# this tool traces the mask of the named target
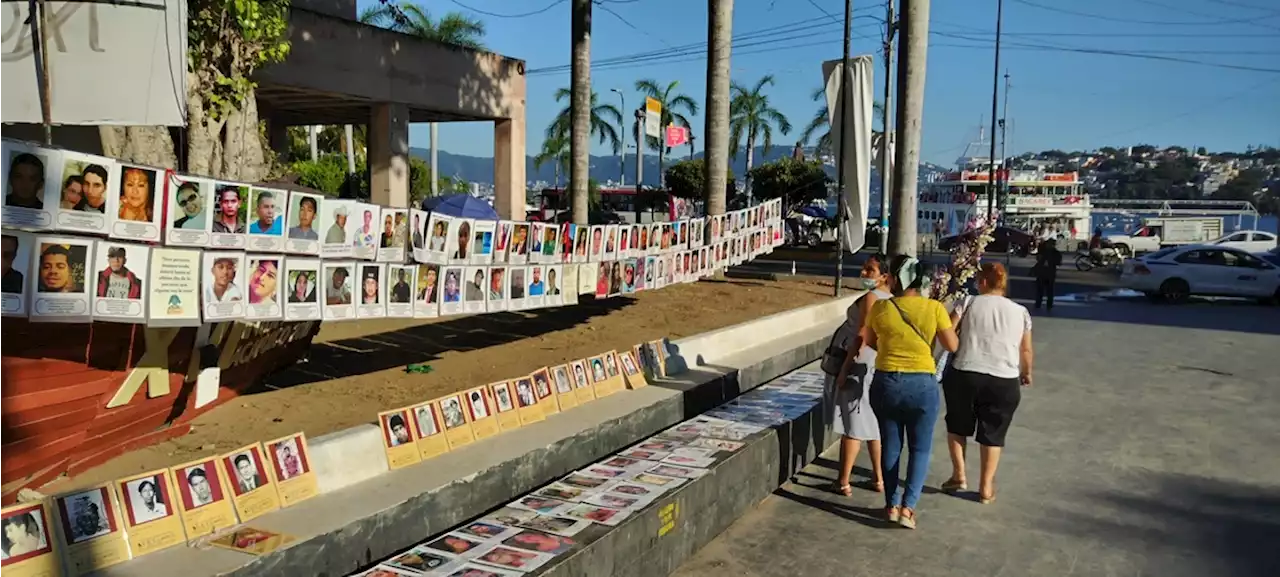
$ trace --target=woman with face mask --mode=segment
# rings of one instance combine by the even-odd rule
[[[868,314],[878,300],[891,298],[886,261],[877,254],[866,261],[861,270],[861,288],[867,292],[847,309],[847,320],[837,331],[823,364],[824,371],[835,369],[834,379],[828,378],[828,394],[832,399],[837,411],[835,423],[836,432],[840,435],[840,466],[834,490],[847,497],[853,492],[850,483],[853,466],[863,441],[867,441],[872,472],[872,488],[877,492],[884,492],[883,473],[880,465],[881,449],[879,425],[869,400],[869,390],[874,371],[876,351],[862,346],[854,347],[854,343],[865,342]]]
[[[871,308],[865,332],[865,346],[876,350],[875,373],[869,392],[871,404],[878,419],[882,442],[881,466],[885,477],[885,503],[887,520],[913,530],[917,523],[915,510],[927,473],[933,430],[941,406],[932,348],[935,341],[949,352],[955,352],[959,344],[950,316],[941,303],[923,296],[921,291],[927,279],[920,262],[913,257],[900,255],[893,258],[890,267],[890,289],[894,297],[877,301]],[[900,496],[897,491],[904,447],[909,454],[905,488]]]

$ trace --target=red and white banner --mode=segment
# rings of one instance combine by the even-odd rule
[[[671,147],[681,146],[687,144],[689,135],[689,128],[671,125],[666,128],[666,146]]]

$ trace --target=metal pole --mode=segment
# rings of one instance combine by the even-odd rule
[[[844,158],[848,153],[847,128],[849,115],[850,81],[848,70],[851,48],[852,0],[845,0],[842,60],[840,64],[841,81],[840,86],[840,114],[836,117],[840,119],[839,133],[840,153],[837,159],[837,177],[836,254],[836,263],[834,293],[836,297],[840,296],[843,281],[844,227],[846,216],[845,187],[846,183]]]
[[[896,27],[893,0],[887,0],[886,5],[886,32],[884,44],[884,69],[882,111],[881,163],[880,170],[882,192],[880,202],[880,220],[881,230],[878,250],[881,255],[888,253],[889,202],[892,165],[890,161],[891,141],[891,119],[892,50]]]
[[[623,120],[623,126],[620,126],[622,134],[622,143],[620,157],[620,176],[619,187],[625,186],[625,163],[627,143],[627,138],[625,128],[625,120]],[[620,97],[620,110],[625,111],[626,107],[624,94],[619,90],[615,88],[609,89]],[[638,139],[636,144],[639,145]]]
[[[433,122],[429,124],[430,144],[430,166],[431,170],[430,187],[430,192],[433,197],[438,196],[440,192],[439,187],[440,178],[438,172],[438,152],[439,148],[438,123]]]
[[[1010,164],[1007,157],[1007,112],[1010,83],[1010,75],[1007,68],[1004,76],[1005,82],[1002,110],[999,125],[1000,129],[1001,145],[1000,155],[1002,162],[1002,167],[1001,186],[999,192],[999,207],[1001,214],[1001,221],[1004,221],[1004,215],[1008,194],[1009,170]]]
[[[646,114],[644,108],[638,108],[635,113],[636,123],[636,178],[635,191],[636,223],[640,224],[640,204],[643,193],[643,149],[641,145],[644,139],[645,133],[645,122]]]
[[[917,212],[920,150],[927,58],[930,0],[900,0],[897,76],[896,149],[893,178],[895,196],[893,200],[894,220],[889,252],[896,255],[916,255],[918,248]]]
[[[999,71],[1000,49],[1002,26],[1002,14],[1003,0],[997,0],[997,13],[994,62],[993,89],[991,108],[993,121],[997,117],[1000,75]],[[993,132],[990,147],[989,170],[987,188],[987,218],[989,222],[994,215],[995,192],[996,188],[995,173],[996,140]]]
[[[42,122],[44,133],[44,144],[52,147],[52,128],[51,89],[47,43],[47,38],[43,32],[47,26],[47,18],[44,0],[29,0],[29,16],[28,20],[33,42],[33,61],[35,66],[41,106]]]

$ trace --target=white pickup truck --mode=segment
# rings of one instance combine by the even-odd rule
[[[1144,219],[1142,227],[1130,235],[1108,235],[1104,238],[1122,254],[1131,255],[1156,251],[1163,247],[1169,246],[1201,243],[1220,237],[1222,233],[1222,219],[1210,217],[1182,217],[1180,218],[1152,218]]]

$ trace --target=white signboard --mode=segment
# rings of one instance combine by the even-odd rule
[[[43,35],[47,43],[53,123],[61,124],[98,125],[156,125],[179,126],[186,125],[187,9],[185,0],[136,0],[129,2],[47,2]],[[3,2],[0,6],[0,25],[2,29],[2,71],[3,117],[6,122],[41,123],[42,115],[33,52],[37,48],[28,21],[29,2]]]

